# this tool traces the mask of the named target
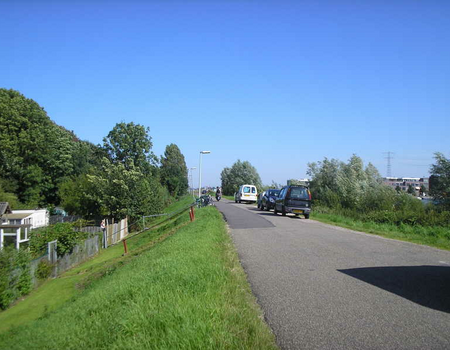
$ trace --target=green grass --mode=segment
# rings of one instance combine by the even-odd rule
[[[119,243],[104,250],[101,250],[99,254],[93,258],[64,273],[58,278],[46,281],[45,283],[25,297],[20,299],[11,307],[4,311],[0,312],[0,333],[4,332],[12,327],[16,327],[37,319],[43,316],[47,313],[55,310],[72,298],[78,295],[82,290],[81,286],[96,278],[100,275],[115,268],[115,266],[122,263],[126,260],[123,256],[124,251],[123,244]],[[156,240],[167,230],[189,220],[186,212],[182,220],[178,219],[165,224],[163,227],[149,231],[127,240],[128,249],[130,253],[152,244]],[[186,196],[179,201],[166,208],[165,212],[171,212],[179,210],[192,202],[191,197]],[[156,225],[162,222],[166,218],[157,218],[146,224],[151,225]]]
[[[276,349],[274,337],[265,323],[252,294],[221,216],[215,208],[207,207],[196,211],[196,220],[192,223],[184,224],[171,236],[164,230],[165,240],[150,247],[143,244],[135,246],[137,255],[131,255],[121,264],[116,264],[114,269],[107,269],[102,278],[95,279],[69,301],[49,312],[39,319],[0,335],[0,348],[11,349],[25,349],[29,348],[54,349],[106,348],[111,349]],[[70,278],[78,275],[73,270]],[[140,240],[143,234],[132,239]],[[88,269],[96,266],[93,261]],[[84,269],[80,266],[79,273]]]
[[[234,196],[230,195],[224,195],[221,197],[232,201],[236,200],[235,199]]]
[[[331,213],[319,213],[312,211],[311,214],[311,218],[322,222],[350,229],[378,235],[388,238],[406,241],[418,244],[427,245],[446,250],[450,250],[450,228],[442,227],[430,227],[406,225],[399,226],[392,224],[385,224],[356,220],[342,215]]]

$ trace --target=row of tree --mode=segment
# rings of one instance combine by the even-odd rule
[[[103,140],[102,146],[78,139],[74,133],[52,122],[43,108],[34,101],[13,90],[0,89],[0,201],[9,201],[13,208],[28,207],[44,207],[61,205],[72,214],[81,215],[87,218],[107,215],[119,219],[127,215],[132,217],[159,212],[172,198],[185,194],[188,188],[187,169],[184,157],[176,144],[167,145],[164,155],[160,158],[154,155],[150,129],[138,124],[120,122],[114,127]]]
[[[334,159],[330,160],[326,158],[322,161],[309,163],[307,173],[311,180],[310,189],[315,203],[330,208],[341,208],[366,212],[398,209],[403,211],[408,205],[411,210],[423,211],[420,202],[402,192],[396,191],[390,187],[383,184],[383,180],[376,167],[369,163],[366,167],[360,157],[353,155],[347,163]],[[247,161],[238,160],[230,167],[224,168],[221,173],[222,190],[225,195],[233,195],[241,184],[251,184],[256,185],[259,191],[268,188],[280,188],[280,185],[274,182],[269,186],[263,186],[257,170]],[[430,193],[437,201],[439,208],[450,209],[450,160],[440,153],[435,154],[436,164],[431,165]],[[414,190],[406,192],[414,195]]]

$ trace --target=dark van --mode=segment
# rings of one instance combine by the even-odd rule
[[[291,213],[297,216],[304,215],[305,219],[309,219],[309,217],[311,210],[311,195],[308,187],[300,185],[291,185],[283,188],[282,189],[279,194],[275,201],[274,213],[276,214],[280,211],[284,216],[287,213]]]

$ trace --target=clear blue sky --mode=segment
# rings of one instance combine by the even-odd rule
[[[325,157],[346,160],[354,153],[376,166],[386,176],[386,161],[382,152],[396,152],[392,161],[392,176],[427,176],[434,152],[439,151],[450,157],[450,0],[276,1],[0,1],[0,87],[15,89],[42,105],[52,120],[77,134],[82,139],[99,144],[118,121],[133,122],[150,126],[154,153],[161,156],[167,144],[176,143],[185,156],[188,167],[198,167],[200,150],[210,150],[211,154],[203,157],[203,184],[216,185],[220,183],[220,172],[238,159],[250,161],[257,169],[265,184],[306,176],[307,163],[321,160]]]

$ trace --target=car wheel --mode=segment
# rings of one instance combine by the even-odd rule
[[[238,200],[238,203],[241,203],[241,200]]]
[[[282,215],[285,216],[286,216],[286,213],[285,208],[286,207],[282,206]]]
[[[266,207],[266,210],[269,211],[270,211],[270,205],[269,203]]]
[[[305,215],[305,219],[309,219],[310,215],[311,214],[305,214],[304,217]]]

